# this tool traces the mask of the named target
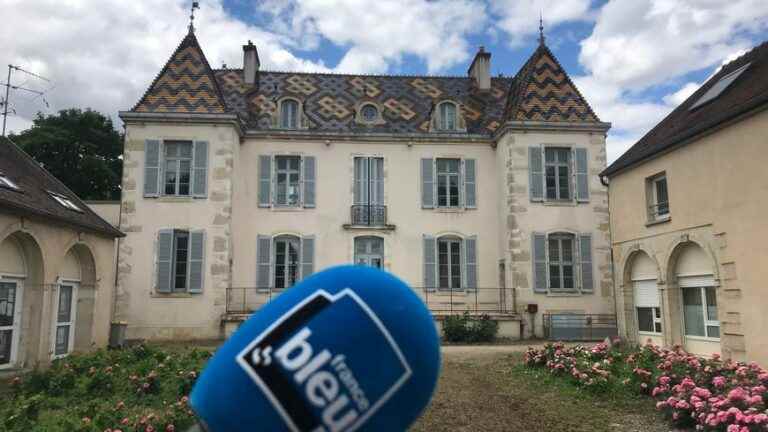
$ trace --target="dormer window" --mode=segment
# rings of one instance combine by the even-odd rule
[[[292,99],[284,99],[280,105],[280,127],[283,129],[298,129],[299,121],[299,105],[297,101]]]
[[[361,116],[363,121],[367,123],[373,123],[377,121],[379,116],[379,112],[376,106],[372,104],[365,104],[361,109]]]
[[[442,131],[453,131],[457,129],[456,124],[457,124],[456,117],[456,105],[450,102],[445,102],[441,104],[440,103],[439,108],[438,129]]]
[[[82,213],[82,210],[70,199],[65,196],[49,191],[49,193],[53,199],[59,203],[62,206],[70,210]]]
[[[6,176],[4,174],[0,173],[0,187],[18,191],[20,190],[17,184],[11,180]]]

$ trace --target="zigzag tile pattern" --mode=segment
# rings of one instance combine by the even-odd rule
[[[511,92],[508,118],[512,120],[523,120],[566,122],[595,122],[600,121],[589,105],[576,88],[562,67],[551,52],[545,45],[541,45],[521,70],[516,78],[517,82]]]
[[[134,111],[141,112],[176,113],[225,113],[226,109],[218,84],[206,59],[193,33],[189,33],[184,39],[161,72],[149,88],[138,104],[134,107]]]
[[[490,135],[497,129],[503,120],[508,91],[513,79],[508,77],[493,78],[491,92],[478,92],[471,79],[462,77],[443,77],[379,76],[295,73],[260,71],[258,88],[245,86],[242,69],[224,69],[214,71],[228,107],[239,114],[249,129],[275,129],[274,117],[280,98],[291,97],[301,101],[308,120],[310,130],[329,132],[415,133],[428,131],[430,118],[435,105],[441,101],[450,99],[461,104],[469,133]],[[383,124],[367,125],[355,121],[356,111],[363,102],[373,102],[378,106],[384,120]]]

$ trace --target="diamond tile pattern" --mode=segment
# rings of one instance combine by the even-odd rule
[[[167,112],[184,113],[224,113],[226,109],[218,84],[194,34],[190,32],[182,41],[165,66],[139,102],[132,110],[138,112],[156,112],[163,113]]]

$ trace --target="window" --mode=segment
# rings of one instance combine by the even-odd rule
[[[650,221],[657,221],[669,219],[670,214],[667,179],[665,175],[662,174],[649,179],[648,191],[650,204],[648,210]]]
[[[189,234],[185,231],[176,231],[174,234],[173,257],[173,282],[172,289],[176,292],[183,292],[187,290],[188,280],[189,240]]]
[[[72,200],[67,197],[53,192],[49,192],[52,198],[64,207],[70,210],[78,212],[83,212]]]
[[[275,248],[275,274],[274,287],[278,289],[288,288],[292,286],[300,280],[299,273],[299,264],[300,242],[298,237],[288,236],[280,236],[275,238],[274,244]]]
[[[259,157],[259,180],[258,195],[259,207],[315,207],[315,158],[308,156],[276,155],[278,156],[263,155]]]
[[[372,104],[367,104],[362,106],[361,111],[361,117],[364,122],[369,123],[373,123],[377,121],[379,116],[378,110],[376,106]]]
[[[460,163],[460,159],[436,159],[437,171],[437,206],[447,208],[455,208],[459,207],[459,201]]]
[[[438,270],[439,288],[444,289],[462,289],[461,266],[461,240],[457,238],[444,237],[437,240],[438,252]]]
[[[545,148],[545,176],[546,198],[549,200],[572,200],[570,162],[571,150],[567,148]]]
[[[189,196],[191,180],[193,147],[192,142],[176,141],[166,141],[164,147],[164,195],[171,196]]]
[[[280,127],[284,129],[297,129],[299,122],[299,105],[297,101],[290,99],[286,99],[281,102],[280,107]]]
[[[722,77],[689,108],[690,111],[694,110],[710,101],[715,99],[733,83],[750,65],[751,63],[742,66],[730,73]]]
[[[715,287],[686,287],[682,288],[683,296],[683,308],[685,331],[685,336],[701,337],[719,339],[720,335],[720,327],[717,315],[717,305]]]
[[[165,294],[180,293],[202,293],[204,281],[204,250],[205,246],[204,231],[198,230],[193,231],[166,229],[159,231],[157,245],[157,292]]]
[[[358,265],[368,266],[381,269],[383,266],[383,257],[384,243],[382,238],[378,237],[367,236],[365,237],[356,237],[354,241],[355,255],[354,262]]]
[[[531,239],[532,243],[533,269],[532,279],[534,292],[541,293],[561,292],[582,293],[593,293],[594,283],[592,253],[592,235],[588,233],[577,234],[566,232],[557,232],[548,234],[534,232]]]
[[[662,332],[660,307],[637,307],[638,327],[639,332],[648,333],[656,333],[660,334]]]
[[[386,224],[386,209],[384,206],[384,180],[383,175],[384,159],[381,157],[354,157],[354,176],[352,218],[352,225],[361,225],[380,226]]]
[[[77,288],[76,284],[69,283],[60,285],[59,284],[56,308],[55,331],[53,346],[53,354],[54,358],[65,356],[72,350],[74,343],[74,333],[76,309],[76,298]]]
[[[19,189],[18,185],[6,176],[4,174],[0,173],[0,187],[1,187],[18,191]]]
[[[549,288],[552,290],[573,290],[577,287],[575,285],[574,260],[574,251],[575,235],[562,233],[558,234],[550,235],[548,239],[548,248]]]
[[[20,321],[17,315],[20,307],[18,303],[20,295],[19,282],[6,280],[0,280],[0,367],[4,367],[14,362],[17,348],[19,333]]]
[[[642,333],[649,333],[660,334],[662,331],[661,314],[659,304],[659,293],[656,279],[640,279],[632,281],[634,298],[634,302],[636,310],[638,326],[638,331]]]
[[[439,105],[438,129],[444,131],[451,131],[456,130],[456,105],[450,102],[445,102]]]

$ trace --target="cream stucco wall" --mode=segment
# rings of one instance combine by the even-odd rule
[[[507,262],[507,285],[515,287],[516,309],[524,318],[526,336],[543,336],[543,314],[565,312],[596,314],[614,314],[614,305],[610,253],[610,235],[608,225],[607,189],[600,183],[598,174],[605,166],[605,134],[597,132],[570,131],[564,130],[529,132],[517,132],[506,135],[499,143],[498,156],[504,160],[504,180],[505,190],[502,229],[501,251]],[[547,232],[566,231],[592,234],[594,287],[594,293],[578,295],[533,293],[531,246],[532,232]],[[542,145],[575,148],[587,148],[588,160],[590,198],[588,203],[573,203],[563,204],[531,202],[529,192],[528,148]],[[526,313],[528,304],[537,304],[539,313],[533,315]]]
[[[114,226],[119,228],[120,222],[120,201],[89,201],[85,203],[99,216]]]
[[[232,172],[239,139],[232,125],[196,124],[145,124],[127,123],[126,128],[124,159],[121,228],[128,236],[120,241],[118,271],[118,298],[116,308],[116,319],[128,322],[127,338],[143,338],[172,339],[217,338],[221,333],[221,318],[225,311],[226,289],[230,284],[230,218],[232,202]],[[206,199],[161,197],[157,198],[144,198],[144,145],[146,139],[208,140],[208,194]],[[200,229],[205,231],[204,286],[202,294],[159,294],[155,292],[156,278],[156,249],[157,235],[160,229]]]
[[[113,301],[115,274],[113,239],[35,218],[25,218],[2,212],[0,216],[0,278],[17,281],[22,292],[18,346],[15,367],[31,367],[39,364],[44,365],[51,360],[54,311],[54,297],[58,283],[65,278],[79,278],[81,287],[77,302],[77,310],[81,316],[76,320],[74,351],[82,351],[105,346],[108,341]]]
[[[765,138],[768,134],[768,112],[763,111],[659,157],[617,174],[610,179],[611,222],[620,314],[624,333],[633,338],[636,331],[631,300],[631,285],[627,283],[632,255],[639,250],[645,251],[657,263],[660,289],[664,298],[665,344],[681,343],[682,335],[676,278],[677,270],[676,259],[682,246],[692,243],[698,245],[708,258],[717,289],[718,312],[721,332],[720,349],[725,356],[768,363],[768,343],[763,330],[768,324],[768,318],[764,312],[767,304],[763,289],[768,271],[764,265],[768,256],[768,225],[764,223],[768,205],[768,176],[765,169]],[[660,224],[647,225],[645,183],[647,178],[665,171],[668,180],[671,220]],[[711,349],[692,346],[693,350]]]

